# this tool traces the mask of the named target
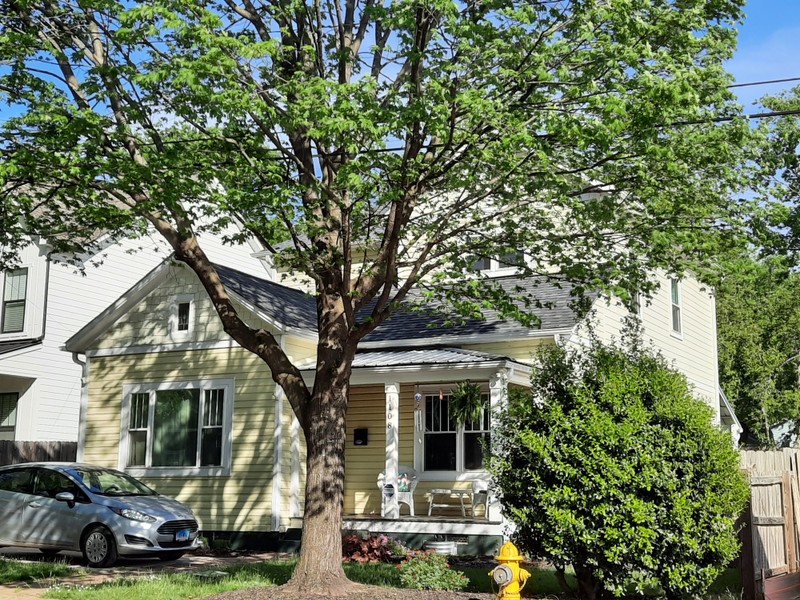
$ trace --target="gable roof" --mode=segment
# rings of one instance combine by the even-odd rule
[[[571,306],[571,285],[565,282],[553,282],[542,279],[522,279],[515,276],[493,278],[493,282],[501,287],[512,296],[521,294],[537,298],[542,307],[533,309],[534,314],[540,319],[539,327],[532,328],[513,320],[500,318],[497,311],[492,309],[484,310],[484,319],[469,319],[457,324],[446,324],[452,317],[446,313],[432,309],[413,310],[400,308],[374,331],[364,338],[364,347],[385,345],[389,342],[413,339],[428,343],[437,338],[459,338],[479,336],[488,336],[502,338],[522,338],[571,330],[579,320],[579,316]]]
[[[255,308],[260,315],[290,328],[316,331],[317,325],[317,319],[315,301],[302,291],[292,288],[221,265],[215,265],[218,273],[227,290],[235,294]]]
[[[515,321],[498,318],[496,310],[485,310],[485,320],[473,319],[457,324],[448,324],[448,315],[442,310],[401,308],[365,338],[361,346],[365,348],[374,347],[444,344],[475,338],[495,338],[500,340],[549,336],[570,331],[578,321],[578,316],[571,307],[571,285],[543,280],[524,280],[511,276],[493,280],[512,294],[518,289],[524,294],[534,293],[542,306],[534,311],[541,320],[539,328],[530,328]],[[233,300],[252,310],[262,318],[284,330],[292,330],[301,335],[314,335],[317,329],[316,301],[305,292],[222,265],[216,265],[217,272]],[[163,281],[172,263],[168,258],[136,284],[114,303],[68,340],[63,348],[75,352],[83,352],[102,334]]]

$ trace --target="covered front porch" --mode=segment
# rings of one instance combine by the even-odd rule
[[[387,533],[391,535],[486,536],[503,536],[504,528],[499,506],[489,487],[489,477],[483,465],[483,446],[491,441],[491,415],[506,403],[509,385],[529,386],[530,366],[503,356],[458,348],[438,348],[421,350],[379,350],[359,353],[354,364],[347,415],[347,443],[345,452],[344,527],[351,530]],[[483,406],[481,416],[466,422],[457,423],[449,413],[450,394],[454,385],[467,380],[480,387]]]

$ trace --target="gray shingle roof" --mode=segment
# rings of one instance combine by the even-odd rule
[[[521,324],[517,321],[500,319],[496,310],[484,310],[485,320],[472,319],[457,325],[445,325],[448,319],[446,314],[438,313],[432,310],[399,310],[378,328],[364,339],[365,342],[387,341],[405,339],[427,339],[445,336],[451,337],[483,335],[518,337],[529,335],[532,330],[543,331],[570,329],[578,322],[578,314],[570,307],[572,286],[567,283],[555,283],[542,280],[524,279],[513,276],[495,278],[493,282],[501,286],[512,295],[519,295],[515,291],[516,286],[523,289],[520,293],[537,299],[543,307],[530,309],[540,320],[539,327],[534,329]]]
[[[524,280],[511,276],[492,280],[513,294],[516,286],[522,287],[522,294],[528,294],[538,299],[543,307],[532,310],[541,320],[540,327],[532,329],[512,320],[499,319],[495,310],[485,310],[485,320],[472,319],[458,325],[445,325],[449,318],[446,314],[432,310],[400,309],[365,338],[363,342],[382,342],[400,340],[423,340],[441,337],[463,337],[481,335],[523,337],[535,330],[544,332],[568,329],[574,326],[579,318],[571,307],[570,285],[565,283],[557,284],[541,280]],[[277,283],[249,275],[231,268],[219,265],[217,269],[225,286],[256,307],[269,317],[289,327],[316,332],[317,322],[315,300],[303,292]]]
[[[314,300],[303,292],[280,284],[253,276],[231,268],[220,265],[216,265],[217,270],[224,285],[229,289],[259,309],[262,313],[280,323],[292,328],[316,331],[317,327],[316,309]]]

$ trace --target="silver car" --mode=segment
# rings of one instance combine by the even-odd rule
[[[44,555],[54,555],[61,550],[81,551],[89,567],[107,567],[115,563],[118,556],[155,556],[163,560],[174,560],[199,546],[198,524],[191,510],[180,502],[159,494],[131,476],[112,469],[77,463],[24,463],[0,468],[0,546],[19,546],[39,548]]]

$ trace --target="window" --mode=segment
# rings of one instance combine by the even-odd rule
[[[483,413],[480,419],[459,426],[449,415],[449,395],[425,395],[424,471],[457,471],[478,470],[484,468],[484,444],[488,444],[490,415],[488,394],[483,394],[484,406]]]
[[[190,306],[190,302],[183,302],[178,304],[178,314],[177,327],[178,331],[189,331]]]
[[[185,340],[189,338],[194,328],[195,314],[195,298],[194,294],[178,294],[172,298],[169,316],[169,331],[173,339],[181,340]]]
[[[0,393],[0,440],[14,441],[15,437],[15,432],[17,408],[19,394],[15,392],[11,393]]]
[[[676,279],[671,279],[671,311],[672,331],[678,334],[682,334],[681,309],[680,282]]]
[[[498,257],[476,257],[472,264],[472,271],[493,272],[502,271],[502,274],[507,274],[519,268],[520,266],[525,264],[525,258],[523,253],[515,251],[511,251]]]
[[[123,441],[124,450],[120,458],[125,467],[162,471],[210,474],[222,474],[229,469],[230,457],[229,435],[231,424],[233,396],[233,380],[188,383],[180,382],[164,385],[126,386]]]
[[[5,272],[4,282],[2,316],[2,326],[0,329],[0,333],[11,333],[22,332],[24,328],[24,324],[26,297],[28,270],[26,267]]]

